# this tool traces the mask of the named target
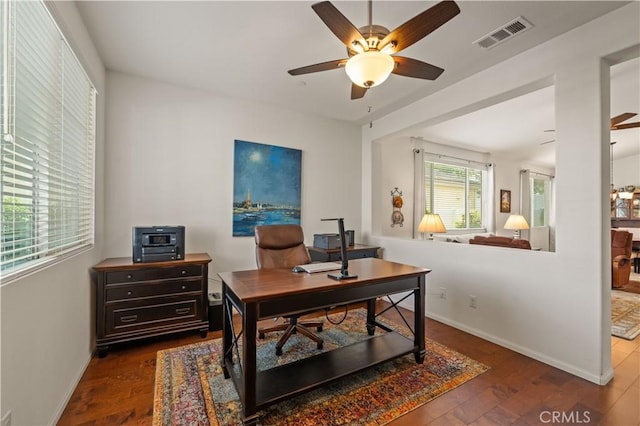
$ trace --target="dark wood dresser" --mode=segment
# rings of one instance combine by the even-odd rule
[[[106,355],[109,345],[154,336],[185,331],[198,330],[204,338],[208,330],[208,264],[212,261],[207,253],[186,254],[185,260],[142,263],[133,263],[132,258],[108,258],[93,267],[91,271],[91,278],[96,290],[96,341],[98,354],[101,358]]]

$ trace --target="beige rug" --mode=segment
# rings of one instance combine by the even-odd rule
[[[617,290],[611,290],[611,305],[612,329],[611,334],[628,340],[632,340],[640,334],[640,294],[635,294]]]

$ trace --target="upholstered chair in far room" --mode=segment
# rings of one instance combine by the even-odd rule
[[[611,245],[612,267],[612,288],[619,288],[629,284],[631,269],[631,259],[633,239],[633,234],[626,231],[611,229]]]
[[[290,269],[297,265],[311,263],[311,259],[304,242],[304,237],[302,229],[299,225],[287,224],[285,225],[268,225],[255,227],[255,241],[256,261],[258,269],[286,268]],[[316,342],[318,350],[323,348],[323,339],[311,331],[310,328],[316,328],[318,332],[322,331],[323,324],[322,320],[308,321],[299,321],[299,317],[305,313],[285,316],[288,322],[271,327],[258,329],[259,338],[264,338],[265,333],[285,330],[283,335],[276,344],[276,355],[281,355],[283,346],[292,334],[299,333]]]

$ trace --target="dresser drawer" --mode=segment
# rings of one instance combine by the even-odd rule
[[[144,282],[133,284],[111,284],[106,286],[106,297],[105,299],[107,303],[117,301],[140,298],[194,292],[202,292],[202,280],[199,278],[194,278],[190,279],[178,279],[166,281]]]
[[[106,284],[121,283],[125,283],[141,281],[162,279],[186,277],[196,277],[202,275],[202,266],[198,265],[184,265],[184,266],[161,268],[147,268],[132,270],[126,270],[106,272]]]
[[[202,316],[202,295],[187,298],[183,297],[168,297],[155,299],[146,304],[126,302],[108,305],[105,310],[106,318],[106,331],[108,335],[158,327],[191,321],[198,321]]]

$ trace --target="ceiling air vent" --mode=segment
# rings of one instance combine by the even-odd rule
[[[533,27],[533,25],[523,17],[521,16],[492,31],[488,34],[475,41],[474,43],[485,49],[491,48]]]

